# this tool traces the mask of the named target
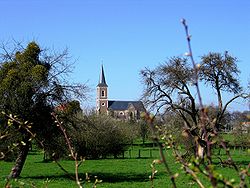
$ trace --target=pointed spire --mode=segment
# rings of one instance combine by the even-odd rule
[[[107,86],[104,73],[103,64],[101,67],[101,71],[100,75],[99,84],[96,86],[103,87],[108,87],[108,84]]]

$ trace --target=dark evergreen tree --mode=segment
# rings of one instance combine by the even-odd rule
[[[7,116],[2,116],[1,125],[1,130],[5,130],[9,125],[6,117],[12,114],[17,116],[14,118],[29,122],[29,128],[22,125],[17,121],[13,121],[10,130],[10,135],[0,141],[4,143],[7,138],[11,135],[10,143],[15,143],[17,147],[17,155],[16,162],[9,177],[14,178],[18,177],[20,174],[27,156],[31,143],[31,139],[35,134],[35,140],[37,140],[39,145],[46,149],[50,147],[51,143],[61,134],[54,125],[54,121],[51,117],[51,112],[54,111],[55,107],[70,100],[72,95],[83,96],[86,90],[86,85],[72,85],[66,83],[63,76],[69,72],[70,65],[67,60],[68,55],[67,51],[57,54],[53,53],[50,55],[40,49],[40,48],[35,42],[31,42],[25,49],[18,45],[10,54],[5,46],[2,46],[1,50],[0,85],[0,110],[6,114]]]

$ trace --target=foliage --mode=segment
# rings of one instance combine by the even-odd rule
[[[162,118],[162,125],[157,124],[158,128],[159,126],[158,132],[160,128],[159,134],[164,134],[171,135],[173,136],[176,143],[181,146],[188,150],[192,149],[193,145],[193,143],[192,139],[189,139],[183,136],[185,134],[185,130],[183,127],[184,122],[181,117],[177,114],[173,112],[169,111],[169,112],[163,115]]]
[[[138,128],[139,136],[141,137],[143,145],[145,143],[146,139],[148,139],[150,136],[150,129],[148,124],[147,121],[146,121],[142,119],[143,120],[138,121],[135,126],[136,126],[140,127]]]
[[[82,115],[81,117],[82,112],[79,101],[73,100],[66,103],[63,103],[55,107],[53,114],[62,122],[64,127],[67,131],[67,135],[74,138],[76,136],[73,134],[79,134],[80,128],[79,128],[82,121]],[[57,129],[55,132],[54,132],[50,134],[54,135],[46,139],[50,142],[45,142],[43,147],[45,151],[45,160],[59,160],[57,159],[68,157],[68,153],[69,153],[68,147],[65,143],[65,137],[62,132],[58,130],[58,127],[59,126],[53,125],[53,129]],[[58,121],[56,124],[58,125]],[[83,131],[85,130],[80,130]]]
[[[7,45],[1,46],[1,53],[0,82],[0,110],[4,112],[7,116],[1,116],[1,132],[7,130],[8,130],[8,136],[0,140],[0,142],[4,142],[11,137],[11,141],[10,145],[4,145],[8,148],[12,148],[12,144],[17,145],[18,154],[15,166],[13,168],[10,177],[18,177],[21,171],[28,152],[28,148],[31,146],[30,140],[33,136],[23,127],[19,127],[20,124],[14,121],[12,126],[8,126],[8,115],[13,114],[18,115],[18,119],[22,121],[26,121],[30,123],[30,131],[35,134],[35,139],[40,147],[49,148],[55,139],[60,133],[57,128],[53,126],[54,122],[51,117],[51,113],[57,105],[63,102],[68,101],[74,96],[83,96],[86,91],[86,86],[78,84],[70,84],[69,86],[63,76],[70,72],[70,65],[68,61],[68,53],[66,50],[59,54],[52,52],[49,55],[48,50],[41,50],[38,44],[34,42],[30,42],[25,49],[19,44],[15,44],[13,50],[10,50]],[[24,153],[20,151],[27,151]]]
[[[250,147],[250,139],[249,141],[250,135],[250,127],[248,123],[248,125],[243,123],[240,124],[234,127],[233,133],[234,137],[233,141],[233,145],[238,146],[246,147]]]
[[[232,128],[232,135],[234,137],[230,140],[230,144],[233,145],[238,146],[249,147],[250,145],[249,138],[250,134],[249,115],[249,111],[240,112],[236,111],[231,113],[230,114],[230,125]]]
[[[75,133],[74,144],[78,151],[79,155],[90,158],[104,158],[110,155],[117,156],[126,149],[127,145],[131,143],[135,136],[133,132],[133,126],[127,122],[116,120],[108,116],[102,116],[90,115],[92,116],[85,117],[84,121],[81,125],[80,130],[83,130]]]
[[[90,158],[92,159],[105,158],[109,156],[114,156],[116,157],[124,151],[133,141],[137,137],[138,133],[137,134],[138,127],[134,124],[130,122],[126,122],[115,119],[109,116],[93,115],[95,114],[88,115],[84,115],[78,111],[78,112],[65,115],[63,112],[57,113],[58,122],[62,122],[62,126],[63,126],[70,140],[75,153],[77,153],[78,159],[83,158]],[[58,147],[49,147],[45,150],[46,158],[50,160],[57,160],[61,158],[68,158],[69,153],[67,145],[65,145],[65,140],[62,134],[58,134],[54,139],[52,145],[56,146]]]

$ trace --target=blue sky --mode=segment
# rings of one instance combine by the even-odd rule
[[[103,61],[107,83],[109,87],[109,99],[136,100],[141,97],[143,85],[140,81],[139,71],[145,67],[153,68],[162,63],[170,57],[184,54],[187,50],[187,46],[183,27],[180,22],[181,18],[186,18],[192,37],[192,45],[195,58],[199,62],[199,57],[210,52],[222,52],[226,50],[239,59],[238,65],[241,72],[240,80],[244,87],[250,79],[250,1],[244,0],[239,1],[217,0],[202,1],[196,0],[185,1],[181,0],[73,0],[52,0],[0,0],[0,41],[7,41],[13,39],[25,42],[35,40],[43,47],[62,49],[68,47],[71,55],[77,60],[74,71],[71,77],[72,82],[87,82],[92,89],[87,105],[91,106],[95,105],[95,88],[99,78],[100,67]],[[214,92],[202,87],[205,103],[216,103],[210,96]],[[248,106],[241,101],[230,106],[230,110],[247,110]]]

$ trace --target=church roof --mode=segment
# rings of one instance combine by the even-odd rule
[[[135,109],[141,111],[145,111],[145,109],[143,103],[140,101],[108,101],[108,108],[111,110],[122,110],[120,111],[127,110],[131,104],[132,105],[133,105]]]
[[[103,64],[101,67],[101,71],[98,85],[96,86],[103,87],[108,87],[108,84],[107,86],[104,73]]]

